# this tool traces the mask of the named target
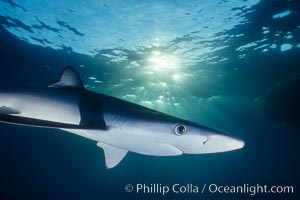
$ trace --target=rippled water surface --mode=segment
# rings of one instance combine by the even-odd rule
[[[101,0],[73,1],[59,1],[1,0],[0,5],[0,87],[23,86],[40,87],[48,85],[57,79],[65,65],[72,65],[79,73],[87,89],[119,98],[221,130],[244,140],[246,145],[242,150],[222,154],[202,155],[186,155],[179,157],[149,157],[130,153],[117,168],[110,170],[105,169],[103,155],[94,142],[59,131],[0,124],[0,156],[0,197],[11,199],[138,199],[180,198],[193,199],[206,198],[233,199],[234,195],[207,194],[172,196],[149,195],[142,196],[125,193],[124,186],[128,183],[158,183],[167,184],[182,183],[207,184],[212,183],[232,185],[248,184],[290,185],[299,186],[299,152],[300,110],[300,3],[296,0],[277,1],[249,0],[181,1],[137,1],[133,0],[119,1]],[[296,197],[294,195],[273,195],[260,197],[279,199]]]

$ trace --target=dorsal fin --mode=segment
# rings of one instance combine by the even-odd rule
[[[83,88],[83,84],[81,79],[79,75],[77,73],[72,67],[68,66],[63,70],[63,71],[59,81],[55,82],[47,87],[56,88],[70,87],[75,88]]]

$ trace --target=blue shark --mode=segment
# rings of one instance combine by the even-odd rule
[[[230,151],[243,148],[244,144],[242,140],[234,138],[217,130],[210,128],[151,109],[124,100],[90,91],[85,88],[79,75],[72,67],[68,66],[63,71],[59,80],[45,88],[32,88],[8,89],[0,91],[0,121],[2,122],[28,126],[58,129],[84,137],[93,140],[97,142],[97,146],[103,149],[105,157],[105,167],[112,168],[119,164],[129,151],[140,154],[154,156],[176,156],[184,154],[204,154]]]

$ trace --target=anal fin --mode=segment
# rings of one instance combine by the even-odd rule
[[[105,166],[110,169],[114,167],[120,163],[126,155],[128,151],[123,149],[122,149],[109,145],[99,142],[98,141],[97,146],[102,148],[104,150],[105,158]]]

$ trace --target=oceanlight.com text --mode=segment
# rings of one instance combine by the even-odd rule
[[[253,196],[259,194],[294,194],[294,187],[286,185],[284,186],[276,185],[278,186],[271,186],[259,184],[252,185],[248,184],[234,185],[221,185],[212,183],[210,184],[206,184],[198,185],[190,183],[184,184],[174,183],[176,184],[171,185],[156,183],[149,184],[143,183],[139,183],[135,184],[127,184],[125,187],[125,191],[129,193],[144,194],[155,194],[166,195],[171,193],[176,194],[202,194],[206,193],[217,194],[247,194]]]

